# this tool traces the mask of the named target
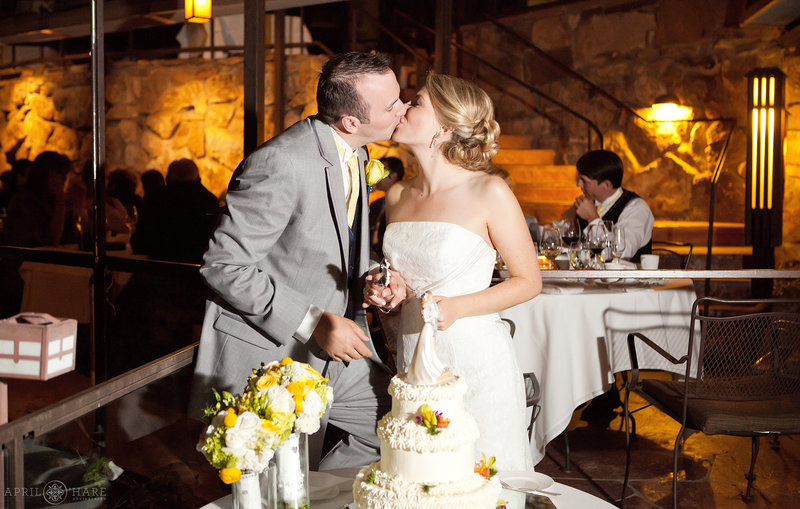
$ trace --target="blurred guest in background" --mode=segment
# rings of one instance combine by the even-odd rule
[[[144,172],[140,177],[143,188],[144,200],[146,200],[149,194],[158,189],[163,188],[166,184],[164,177],[159,170],[151,169]]]
[[[135,220],[142,205],[142,197],[137,192],[139,185],[139,177],[134,173],[128,169],[120,168],[112,171],[107,178],[107,196],[119,200],[125,207],[129,216]]]
[[[370,241],[373,249],[378,256],[382,258],[382,247],[383,235],[386,229],[385,208],[385,197],[380,197],[371,203],[369,207],[369,219]],[[404,166],[402,160],[396,157],[386,157],[380,160],[389,172],[386,177],[373,186],[373,190],[386,192],[393,184],[402,180],[404,176]]]
[[[11,169],[0,174],[0,211],[5,212],[9,206],[11,198],[19,188],[23,186],[26,182],[28,177],[28,171],[32,164],[31,160],[25,159],[19,159],[11,162]]]
[[[187,345],[197,338],[197,331],[202,324],[207,290],[196,271],[177,270],[163,274],[136,272],[115,300],[116,318],[108,329],[117,347],[117,354],[112,361],[112,372],[120,373]],[[166,186],[148,192],[142,206],[139,221],[131,238],[131,244],[134,252],[169,261],[200,264],[219,210],[218,199],[202,185],[197,165],[189,159],[181,159],[171,163],[167,171]]]
[[[207,244],[210,233],[216,221],[219,210],[219,203],[216,197],[202,185],[197,165],[190,159],[181,159],[171,163],[168,169],[165,187],[149,192],[143,204],[141,214],[131,241],[134,252],[149,255],[156,258],[187,263],[200,263]]]
[[[10,201],[4,223],[4,242],[17,246],[30,247],[60,244],[64,230],[66,205],[65,185],[67,177],[71,169],[71,161],[64,155],[50,150],[38,155],[30,169],[27,181],[15,194]]]
[[[27,181],[15,192],[10,201],[0,234],[0,244],[7,244],[25,247],[47,246],[60,244],[64,231],[66,206],[65,199],[65,182],[71,167],[71,162],[67,157],[57,152],[47,151],[37,156],[29,171]],[[0,318],[14,315],[19,312],[24,284],[19,272],[21,259],[14,257],[0,257]]]

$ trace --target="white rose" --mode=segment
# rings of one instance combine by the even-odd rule
[[[295,422],[295,430],[298,432],[310,434],[315,433],[319,429],[320,425],[320,419],[315,415],[310,415],[303,412],[297,418]]]
[[[296,381],[305,378],[313,378],[312,374],[306,367],[303,363],[295,362],[291,364],[291,369],[289,377],[292,381]]]
[[[285,387],[279,386],[271,386],[267,392],[271,410],[274,411],[284,413],[293,413],[295,409],[295,404],[292,395]]]
[[[237,419],[235,425],[225,431],[225,446],[222,451],[233,455],[239,457],[244,455],[248,449],[252,449],[255,445],[261,430],[260,421],[259,417],[253,412],[243,412]]]
[[[316,417],[320,416],[324,410],[323,403],[318,393],[312,390],[307,393],[303,401],[303,410],[301,413],[301,415],[305,414],[312,415]]]

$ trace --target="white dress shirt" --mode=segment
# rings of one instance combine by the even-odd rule
[[[654,221],[654,217],[649,207],[643,199],[638,197],[629,201],[623,209],[615,224],[623,226],[625,236],[625,250],[621,258],[630,259],[637,251],[651,240]],[[600,218],[593,220],[590,225],[599,222],[604,215],[622,195],[623,189],[619,188],[603,202],[594,201]]]

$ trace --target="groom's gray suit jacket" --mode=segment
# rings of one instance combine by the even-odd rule
[[[321,371],[327,357],[312,338],[305,344],[292,338],[311,305],[344,316],[349,299],[354,299],[355,321],[369,335],[365,312],[360,305],[363,277],[369,266],[367,190],[362,170],[358,223],[356,230],[356,272],[351,279],[347,274],[349,243],[343,177],[333,135],[325,124],[312,117],[298,122],[285,132],[262,145],[242,162],[232,176],[227,197],[227,208],[211,237],[200,273],[215,295],[208,301],[196,366],[190,415],[198,415],[210,395],[210,388],[240,393],[251,369],[286,356],[307,362]],[[370,341],[373,357],[367,360],[385,369]],[[359,165],[363,169],[367,153],[358,149]]]

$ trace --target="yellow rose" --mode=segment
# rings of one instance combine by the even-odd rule
[[[269,375],[262,375],[256,382],[256,386],[259,392],[263,392],[270,387],[274,386],[277,382],[277,377]]]
[[[293,359],[289,357],[285,357],[280,361],[280,365],[283,366],[290,364],[293,362]]]
[[[385,169],[384,165],[381,161],[374,159],[370,159],[365,166],[366,179],[367,185],[371,186],[376,184],[389,175],[389,171]]]
[[[231,484],[239,480],[241,476],[241,470],[235,467],[231,467],[229,468],[224,468],[219,471],[219,476],[222,481],[226,484]]]

